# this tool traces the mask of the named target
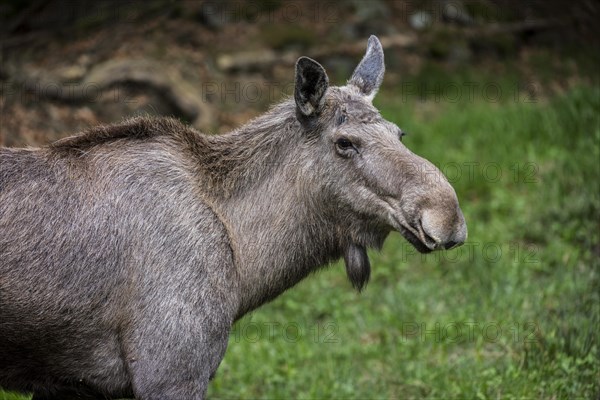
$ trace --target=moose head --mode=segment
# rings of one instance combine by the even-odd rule
[[[402,142],[404,132],[395,124],[384,119],[373,105],[372,101],[382,82],[385,70],[383,50],[380,41],[374,36],[370,36],[366,53],[345,87],[331,87],[325,69],[317,62],[307,57],[302,57],[296,62],[295,92],[296,114],[307,135],[315,135],[314,144],[308,151],[317,152],[313,169],[319,171],[325,203],[330,205],[332,215],[341,232],[345,232],[344,255],[348,275],[354,286],[360,289],[368,280],[370,268],[365,248],[372,246],[380,246],[390,230],[397,230],[418,250],[424,253],[440,249],[451,249],[463,243],[467,236],[467,227],[454,190],[442,172],[431,163],[411,152]]]

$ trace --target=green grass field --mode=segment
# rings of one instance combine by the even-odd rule
[[[392,234],[380,253],[372,253],[373,279],[362,295],[352,292],[341,263],[317,274],[237,324],[226,356],[209,391],[210,398],[412,398],[553,399],[596,398],[599,392],[599,309],[600,137],[598,118],[600,95],[598,89],[581,88],[545,101],[512,96],[495,103],[481,98],[456,103],[404,101],[400,92],[384,92],[376,101],[383,114],[409,132],[404,143],[414,151],[432,161],[444,170],[457,191],[469,228],[468,244],[452,251],[421,256],[397,234]]]
[[[451,251],[423,256],[417,253],[397,234],[392,234],[380,253],[371,252],[372,280],[362,295],[351,290],[341,263],[319,272],[282,296],[237,323],[231,335],[230,346],[207,396],[214,399],[246,398],[513,399],[597,399],[600,390],[599,349],[600,167],[600,90],[596,87],[581,87],[543,99],[531,99],[505,85],[503,98],[487,99],[481,94],[458,101],[420,101],[409,88],[383,91],[376,101],[384,116],[410,133],[403,142],[413,151],[431,160],[445,172],[457,191],[469,228],[468,244]],[[24,398],[0,393],[0,400],[15,400]]]

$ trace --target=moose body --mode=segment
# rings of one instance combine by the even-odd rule
[[[371,36],[366,54],[345,87],[330,87],[323,67],[304,56],[297,62],[295,95],[229,135],[207,136],[169,118],[136,118],[117,125],[98,127],[39,149],[0,149],[0,388],[34,393],[34,399],[108,398],[171,399],[201,399],[225,352],[231,325],[240,317],[288,289],[315,270],[343,256],[350,281],[359,290],[366,284],[371,270],[365,249],[380,247],[390,231],[397,230],[420,251],[454,247],[466,239],[466,226],[454,191],[438,169],[402,146],[400,128],[382,119],[371,103],[383,77],[383,53],[378,39]]]

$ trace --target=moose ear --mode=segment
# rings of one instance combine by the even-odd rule
[[[325,96],[324,96],[329,84],[329,79],[323,67],[315,61],[307,57],[300,57],[296,64],[294,97],[299,113],[305,117],[312,116],[319,113],[323,107]]]
[[[385,70],[383,48],[377,36],[371,35],[369,39],[366,53],[361,61],[354,71],[352,76],[348,83],[355,86],[366,96],[371,100],[373,99],[382,82]]]

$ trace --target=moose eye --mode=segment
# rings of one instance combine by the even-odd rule
[[[346,150],[354,147],[351,141],[345,138],[339,138],[336,142],[337,147],[342,150]]]

